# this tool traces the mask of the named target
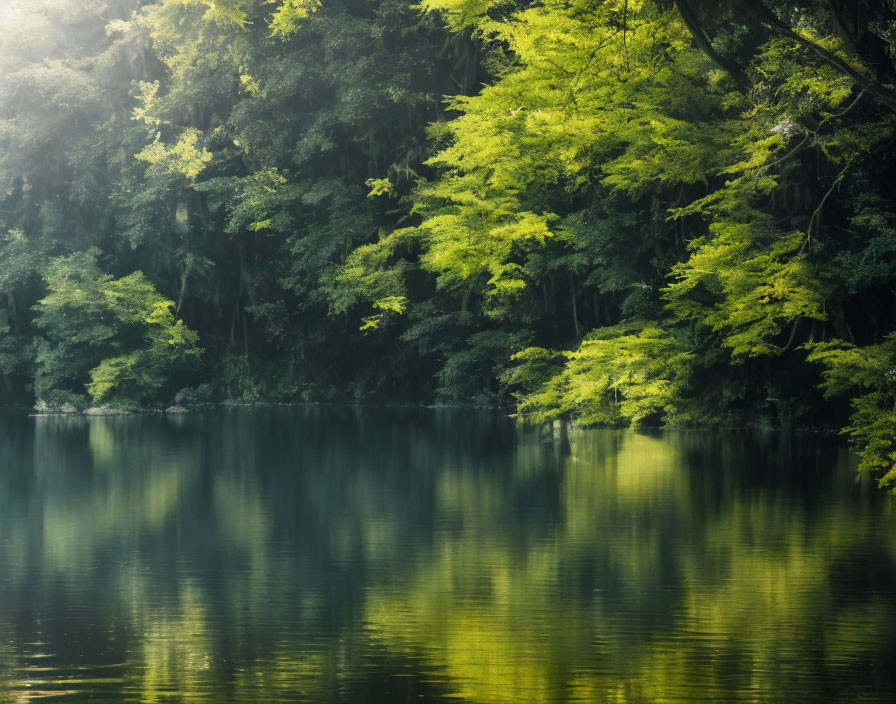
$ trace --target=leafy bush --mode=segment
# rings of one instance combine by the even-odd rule
[[[542,421],[565,416],[574,418],[584,425],[638,425],[651,417],[661,416],[665,422],[682,421],[688,418],[682,407],[695,357],[667,331],[655,324],[633,322],[596,330],[587,336],[576,351],[563,353],[566,361],[562,367],[556,366],[555,355],[540,348],[528,348],[513,357],[523,364],[504,377],[506,383],[523,387],[518,394],[520,414]]]
[[[881,344],[860,347],[838,340],[807,345],[810,350],[808,359],[824,366],[822,387],[826,396],[854,395],[852,402],[854,410],[849,426],[843,430],[857,442],[860,452],[860,470],[878,473],[880,486],[889,486],[896,494],[896,371],[896,333],[890,333]]]
[[[43,273],[49,292],[35,307],[35,326],[44,332],[37,344],[35,390],[38,402],[47,403],[60,392],[89,393],[93,401],[127,407],[142,406],[161,401],[179,375],[198,363],[198,335],[173,316],[173,302],[161,296],[140,271],[117,279],[101,272],[97,264],[95,250],[53,259]]]

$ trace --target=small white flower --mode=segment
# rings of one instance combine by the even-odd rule
[[[801,127],[791,119],[787,118],[780,121],[769,131],[774,134],[779,134],[787,138],[789,138],[801,132]]]

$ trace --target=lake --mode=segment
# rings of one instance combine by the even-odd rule
[[[319,408],[225,409],[192,416],[0,418],[0,702],[380,703],[739,702],[896,702],[896,502],[856,475],[854,458],[843,443],[828,438],[774,433],[559,431],[546,434],[523,430],[502,416],[468,411]]]

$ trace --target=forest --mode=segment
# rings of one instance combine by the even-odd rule
[[[223,402],[393,402],[494,407],[536,422],[567,419],[581,425],[793,428],[844,432],[857,443],[861,467],[890,489],[896,485],[896,6],[890,0],[100,0],[5,0],[0,3],[0,400],[54,413],[101,407],[140,410]]]

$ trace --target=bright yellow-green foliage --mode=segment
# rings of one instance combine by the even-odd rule
[[[720,334],[722,346],[729,348],[733,357],[779,354],[782,348],[775,340],[787,326],[795,326],[800,319],[826,320],[825,300],[829,294],[820,271],[811,262],[813,227],[818,228],[813,216],[805,230],[782,231],[772,214],[759,207],[787,188],[781,184],[781,170],[810,136],[788,118],[775,124],[789,106],[795,118],[801,110],[832,115],[850,95],[852,83],[826,67],[806,71],[792,61],[793,48],[780,41],[771,42],[757,61],[757,71],[762,75],[787,75],[775,102],[756,103],[739,124],[739,133],[732,141],[732,153],[738,159],[718,172],[729,178],[722,187],[686,206],[673,211],[674,217],[701,216],[709,220],[708,235],[694,237],[689,244],[690,258],[672,268],[672,283],[664,290],[669,310],[681,319],[689,319]],[[876,126],[874,130],[858,129],[858,133],[869,132],[868,139],[846,129],[824,145],[829,157],[838,157],[848,165],[850,160],[873,149],[877,139],[886,139],[886,131]]]
[[[442,14],[450,28],[455,31],[459,31],[469,26],[478,24],[484,20],[489,9],[497,4],[494,0],[422,0],[419,7],[428,12],[437,12]]]
[[[282,0],[273,14],[270,24],[271,33],[282,38],[286,38],[297,32],[308,15],[316,11],[321,5],[320,0]]]
[[[382,323],[389,312],[400,314],[406,310],[407,304],[407,298],[404,296],[388,296],[373,302],[373,307],[383,312],[376,315],[365,317],[362,322],[361,330],[364,331],[378,328]]]
[[[464,289],[479,282],[491,296],[512,297],[531,281],[520,264],[527,251],[536,251],[555,235],[552,227],[557,217],[534,196],[548,187],[573,192],[598,178],[617,190],[635,194],[653,187],[700,183],[724,153],[725,122],[707,120],[720,110],[720,100],[706,83],[702,58],[690,48],[690,37],[676,15],[649,2],[591,2],[550,2],[518,13],[507,23],[484,22],[480,31],[507,45],[514,58],[498,82],[472,97],[455,97],[449,106],[462,114],[456,120],[433,127],[433,136],[444,145],[428,163],[441,169],[441,177],[417,190],[415,212],[422,216],[422,223],[406,234],[421,241],[423,267],[437,274],[440,286]],[[351,258],[347,268],[357,270],[358,258]],[[627,31],[619,30],[624,13]]]
[[[406,298],[402,296],[390,296],[379,300],[374,303],[374,306],[379,309],[386,311],[390,311],[398,313],[402,313],[406,306]]]
[[[204,17],[207,21],[211,21],[220,26],[235,26],[243,29],[249,22],[249,8],[254,4],[253,0],[169,0],[169,6],[188,9],[197,8],[204,8]]]
[[[45,274],[49,292],[37,305],[35,324],[46,332],[48,345],[39,350],[36,390],[40,399],[44,387],[48,390],[69,386],[73,392],[84,386],[94,401],[129,406],[152,402],[174,373],[198,360],[198,335],[173,316],[173,302],[160,295],[140,271],[117,279],[100,272],[90,254],[59,258],[50,262]]]
[[[520,398],[519,413],[546,420],[568,414],[587,424],[633,422],[661,414],[667,421],[684,422],[693,369],[780,356],[800,345],[800,322],[827,323],[836,280],[823,237],[826,202],[860,164],[893,138],[894,119],[842,122],[857,101],[855,79],[788,36],[773,36],[756,50],[750,70],[754,88],[747,94],[708,62],[672,6],[646,0],[547,2],[503,16],[489,0],[425,0],[423,9],[440,12],[454,30],[467,27],[503,49],[496,81],[473,96],[458,96],[448,103],[459,117],[430,129],[438,151],[428,162],[440,175],[416,190],[414,211],[421,219],[419,226],[398,231],[356,251],[335,281],[342,310],[365,299],[370,306],[394,296],[405,308],[404,265],[394,265],[396,252],[412,250],[422,267],[436,274],[439,286],[467,298],[473,291],[503,303],[482,302],[483,312],[504,314],[525,291],[565,265],[572,274],[604,265],[589,278],[612,291],[652,288],[619,265],[623,245],[606,252],[609,224],[594,224],[602,211],[639,213],[643,240],[675,232],[675,258],[659,251],[654,266],[666,283],[657,300],[634,309],[635,322],[599,329],[562,357],[540,348],[530,348],[514,357],[521,364],[504,377]],[[834,173],[818,177],[825,189],[808,207],[802,189],[807,143]],[[840,40],[806,26],[799,35],[840,61],[851,62]],[[603,205],[570,215],[571,203],[585,194]],[[383,313],[365,319],[365,328],[378,326]],[[590,246],[598,252],[591,261],[580,251]],[[653,225],[642,215],[653,210]]]
[[[375,303],[384,300],[404,302],[407,298],[404,283],[404,267],[401,263],[390,266],[389,261],[397,250],[406,246],[408,238],[408,230],[404,229],[381,237],[377,242],[359,247],[352,252],[345,266],[341,268],[335,278],[335,285],[330,308],[335,312],[343,313],[362,301],[368,301],[376,308],[381,308]],[[383,319],[384,311],[376,315],[365,318],[364,329],[376,328]],[[393,311],[400,313],[405,309],[392,306]]]
[[[784,327],[803,317],[824,319],[824,293],[805,254],[806,234],[778,232],[770,218],[752,206],[756,195],[767,195],[777,184],[764,166],[787,146],[782,136],[769,134],[767,123],[737,113],[747,107],[742,97],[728,92],[721,77],[707,71],[706,59],[692,47],[691,38],[675,11],[650,2],[552,2],[520,12],[504,24],[481,20],[479,31],[506,44],[513,60],[497,82],[473,97],[456,97],[450,106],[462,114],[433,133],[445,145],[429,162],[442,170],[442,177],[418,190],[416,210],[424,220],[411,234],[422,242],[422,266],[438,274],[440,285],[458,288],[479,284],[491,295],[512,296],[533,281],[523,264],[527,255],[557,236],[556,217],[536,195],[550,188],[573,193],[596,182],[634,203],[659,191],[703,185],[723,173],[735,179],[679,214],[699,226],[699,217],[714,219],[708,234],[690,242],[691,258],[673,269],[674,280],[666,292],[669,307],[679,319],[691,319],[722,336],[722,343],[737,358],[778,352],[776,338]],[[525,397],[519,410],[553,417],[568,412],[587,423],[637,421],[661,410],[667,419],[684,419],[673,405],[692,360],[682,345],[654,326],[612,340],[612,327],[569,355],[564,371],[542,391]],[[467,3],[453,3],[446,8],[457,23],[469,23],[478,11]],[[644,366],[648,349],[661,369]],[[351,258],[348,266],[358,277],[360,257]],[[651,376],[667,370],[675,379]]]
[[[786,76],[774,101],[757,102],[744,116],[732,146],[739,159],[718,173],[731,177],[721,188],[674,212],[675,217],[700,215],[709,220],[708,236],[697,236],[689,242],[690,258],[672,268],[672,283],[664,290],[669,310],[679,318],[691,320],[721,334],[721,343],[734,357],[770,355],[781,353],[780,335],[787,326],[795,326],[801,319],[826,320],[825,302],[831,292],[825,282],[825,272],[811,261],[824,204],[823,198],[803,230],[784,231],[765,208],[769,200],[786,199],[789,186],[782,175],[790,160],[812,135],[789,118],[822,114],[823,122],[834,118],[852,94],[852,82],[827,66],[809,67],[798,63],[793,45],[782,40],[770,41],[754,66],[761,76]],[[892,136],[893,120],[889,117],[882,122],[862,123],[819,140],[822,152],[843,170],[832,181],[827,196],[839,186],[855,161],[871,153]]]
[[[857,440],[861,448],[860,469],[878,474],[880,486],[889,486],[896,494],[896,333],[892,333],[880,344],[860,347],[838,340],[808,345],[810,352],[808,359],[824,366],[822,387],[828,397],[858,393],[852,400],[854,410],[850,424],[844,431]]]
[[[440,151],[430,162],[447,169],[446,181],[470,179],[473,191],[489,193],[492,188],[511,200],[528,187],[556,184],[572,189],[598,177],[623,190],[638,190],[651,180],[670,185],[702,182],[708,170],[720,163],[716,152],[721,146],[717,123],[706,121],[718,107],[718,98],[707,88],[702,58],[690,48],[690,38],[677,16],[648,2],[551,2],[518,14],[509,23],[485,25],[485,32],[508,45],[514,61],[497,83],[471,98],[457,98],[451,105],[464,114],[443,128],[454,143]],[[438,184],[423,195],[442,196]],[[448,188],[444,199],[453,201],[457,189]],[[627,31],[620,29],[624,11]],[[482,182],[471,179],[475,172]]]
[[[562,370],[528,392],[520,394],[519,414],[540,422],[571,415],[584,425],[601,425],[638,424],[650,417],[659,415],[667,422],[681,422],[687,419],[680,405],[688,387],[694,355],[667,331],[656,325],[634,323],[599,329],[588,335],[577,351],[564,353],[567,360]],[[551,353],[539,348],[530,348],[513,357],[522,366],[509,373],[506,382],[512,385],[531,383],[539,374],[538,367],[549,372]]]
[[[149,82],[141,81],[138,85],[140,94],[138,99],[141,104],[133,110],[133,119],[144,122],[148,125],[155,127],[160,124],[160,120],[153,116],[153,108],[158,96],[160,85],[159,81]]]
[[[763,217],[751,222],[739,223],[723,222],[709,225],[710,237],[695,239],[690,246],[693,253],[687,261],[673,268],[674,282],[665,289],[669,309],[680,318],[691,318],[723,335],[721,344],[730,349],[732,357],[778,354],[782,349],[773,342],[785,324],[793,324],[802,318],[825,319],[824,294],[815,272],[807,262],[804,250],[805,234],[798,232],[777,236],[771,229],[766,237],[760,237]],[[715,305],[708,305],[690,296],[699,286],[716,301]]]
[[[199,130],[186,130],[180,136],[174,145],[169,147],[160,142],[161,137],[158,133],[154,142],[135,155],[138,160],[144,161],[163,172],[176,173],[190,179],[195,179],[212,159],[212,154],[205,149],[197,146],[200,136]]]
[[[389,178],[375,179],[371,178],[366,181],[365,184],[370,190],[367,197],[375,197],[383,195],[388,195],[394,193],[394,186]]]
[[[682,140],[683,133],[700,134],[707,127],[667,117],[676,107],[686,109],[685,101],[708,102],[697,84],[696,66],[686,33],[674,16],[652,8],[647,3],[631,3],[626,37],[615,26],[620,10],[611,4],[549,4],[520,13],[514,22],[494,28],[495,35],[508,43],[519,69],[511,68],[496,85],[487,87],[477,97],[457,99],[452,106],[464,113],[448,127],[453,142],[430,161],[446,170],[446,175],[421,193],[425,218],[421,230],[428,232],[429,252],[424,261],[445,277],[456,271],[464,279],[485,267],[499,282],[516,243],[542,243],[549,235],[550,212],[528,212],[520,208],[520,193],[556,184],[572,189],[603,173],[604,180],[624,189],[639,189],[652,179],[674,183],[700,181],[716,150],[694,139]],[[690,147],[675,160],[668,157],[686,141]]]
[[[643,208],[646,200],[668,198],[669,205],[653,217],[680,220],[683,259],[663,271],[669,282],[662,294],[664,313],[689,334],[677,336],[668,325],[608,328],[587,339],[562,367],[547,365],[557,375],[542,387],[522,395],[521,412],[547,418],[569,413],[587,423],[635,421],[662,411],[667,420],[685,420],[675,401],[687,386],[688,369],[701,359],[692,348],[700,334],[735,360],[777,355],[790,348],[800,320],[826,321],[825,301],[830,291],[813,257],[813,222],[786,229],[763,206],[779,192],[783,170],[807,134],[791,118],[820,113],[830,120],[851,95],[852,81],[825,65],[808,68],[792,42],[776,39],[763,48],[754,68],[759,76],[787,77],[767,98],[748,100],[693,47],[692,38],[674,8],[651,2],[549,1],[495,22],[486,16],[490,3],[445,0],[423,3],[424,9],[443,11],[454,29],[472,24],[481,35],[506,46],[507,61],[497,81],[473,97],[457,96],[449,104],[460,116],[431,130],[439,149],[429,163],[441,170],[438,178],[417,188],[414,212],[422,218],[418,227],[399,231],[353,253],[338,278],[337,310],[366,299],[370,305],[394,295],[404,302],[403,267],[388,266],[398,243],[416,242],[422,266],[437,275],[440,288],[461,292],[480,291],[502,300],[513,299],[545,273],[531,264],[546,245],[575,246],[546,193],[567,194],[570,199],[587,189],[602,188],[611,208]],[[883,131],[879,125],[826,140],[830,158],[872,148]],[[544,353],[528,350],[517,361],[545,363]],[[365,319],[365,328],[379,325],[382,313]],[[686,201],[681,194],[703,190],[703,195]]]
[[[141,373],[141,355],[137,353],[132,353],[122,356],[106,359],[90,372],[91,381],[87,386],[88,391],[93,399],[97,401],[102,401],[109,397],[114,391],[129,383],[138,381]]]
[[[181,127],[184,123],[183,112],[194,113],[194,85],[214,76],[226,85],[229,78],[254,97],[263,100],[264,92],[257,80],[247,70],[252,46],[248,31],[255,22],[269,22],[271,33],[286,38],[298,30],[303,19],[320,7],[318,0],[287,0],[277,3],[266,0],[165,0],[147,8],[137,21],[147,26],[156,51],[170,72],[169,90],[164,97],[159,97],[159,83],[140,83],[141,104],[134,112],[134,117],[155,128],[164,124],[175,131],[174,144],[167,144],[173,138],[155,133],[154,141],[137,154],[137,158],[169,173],[179,173],[190,179],[196,178],[213,156],[201,145],[203,136],[198,129]]]
[[[184,325],[182,320],[175,320],[172,310],[174,305],[172,301],[162,299],[153,303],[151,310],[142,312],[145,331],[144,342],[147,346],[143,349],[104,360],[90,372],[91,381],[86,387],[94,401],[101,402],[109,400],[122,399],[142,401],[159,387],[172,366],[192,358],[198,358],[198,336]]]

